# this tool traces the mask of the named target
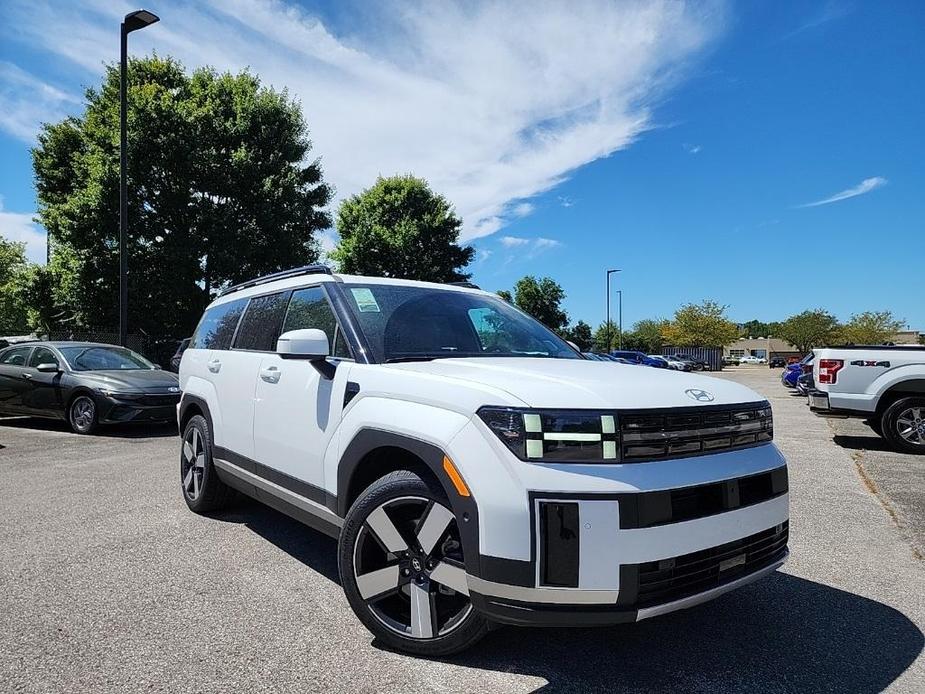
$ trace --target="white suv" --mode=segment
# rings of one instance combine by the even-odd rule
[[[495,623],[519,625],[597,625],[635,621],[697,604],[775,571],[788,557],[788,485],[785,461],[773,442],[771,409],[766,401],[742,385],[697,375],[589,361],[552,332],[492,294],[473,287],[334,275],[324,266],[308,266],[231,287],[208,307],[180,364],[181,490],[194,512],[215,512],[240,491],[339,539],[339,568],[343,588],[358,618],[386,645],[418,654],[443,655],[469,647]]]

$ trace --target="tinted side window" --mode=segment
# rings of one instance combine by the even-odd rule
[[[311,287],[294,292],[290,301],[282,332],[293,330],[314,328],[323,330],[327,334],[329,342],[333,347],[333,356],[344,358],[351,358],[350,352],[344,339],[338,328],[335,316],[326,298],[323,290],[319,287]]]
[[[36,367],[41,364],[50,363],[58,364],[58,359],[54,352],[47,348],[43,347],[36,347],[30,359],[29,364],[30,367]]]
[[[243,316],[234,345],[235,349],[262,351],[275,351],[277,341],[286,311],[287,304],[290,292],[282,292],[251,299]]]
[[[205,312],[189,345],[190,348],[199,349],[229,349],[239,320],[247,302],[244,298],[212,307]]]
[[[15,366],[25,366],[27,358],[32,348],[32,346],[9,349],[0,355],[0,364]]]

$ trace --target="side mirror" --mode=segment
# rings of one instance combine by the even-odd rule
[[[297,359],[308,360],[317,371],[326,379],[330,379],[334,377],[335,366],[327,361],[327,357],[330,356],[330,344],[326,333],[319,329],[302,329],[285,332],[279,337],[277,343],[277,354],[283,359]]]
[[[36,367],[37,371],[44,373],[56,373],[60,371],[59,364],[52,362],[42,363]]]

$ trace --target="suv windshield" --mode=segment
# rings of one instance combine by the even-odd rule
[[[149,370],[157,368],[141,356],[127,349],[116,347],[85,345],[83,346],[67,346],[58,348],[70,366],[75,371],[122,370]]]
[[[500,299],[480,294],[427,287],[375,284],[344,284],[347,300],[378,362],[387,362],[456,357],[534,357],[580,359],[580,355],[553,332]]]

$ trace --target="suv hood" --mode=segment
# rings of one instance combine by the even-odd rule
[[[482,384],[504,390],[530,407],[545,408],[630,409],[643,408],[685,407],[700,405],[733,404],[766,400],[750,389],[728,380],[643,366],[582,360],[539,358],[447,358],[429,361],[393,364],[388,368],[423,373]],[[698,400],[685,391],[690,389],[707,391],[713,400]]]

